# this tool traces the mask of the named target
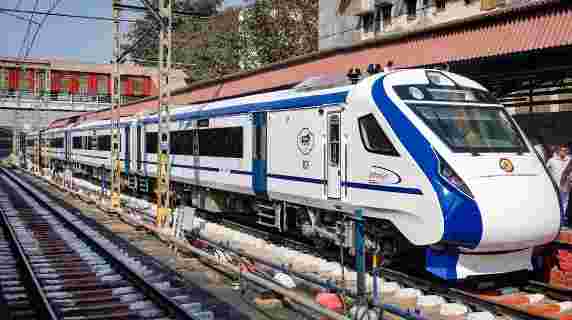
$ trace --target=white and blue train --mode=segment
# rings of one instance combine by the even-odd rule
[[[314,239],[337,242],[339,229],[345,230],[345,246],[351,246],[352,215],[357,208],[363,208],[366,219],[366,242],[369,250],[381,250],[386,257],[397,256],[412,247],[425,249],[425,269],[443,279],[459,279],[531,269],[532,248],[552,241],[559,231],[561,210],[555,185],[527,138],[500,104],[479,84],[462,76],[438,70],[410,69],[372,75],[354,84],[333,85],[310,81],[289,89],[218,100],[177,108],[171,115],[171,177],[174,189],[194,206],[212,212],[241,212],[252,217],[260,224],[281,232],[296,232]],[[104,166],[109,170],[110,120],[70,124],[64,128],[44,130],[43,134],[50,139],[59,139],[51,145],[52,158],[71,162],[76,173],[95,175]],[[158,115],[134,116],[121,120],[122,139],[121,155],[125,165],[125,177],[131,189],[138,189],[156,176]]]

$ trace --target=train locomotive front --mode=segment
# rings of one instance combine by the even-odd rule
[[[550,242],[557,236],[560,225],[560,208],[557,189],[542,162],[530,143],[503,107],[478,83],[455,74],[437,70],[401,70],[378,76],[369,81],[371,90],[370,102],[377,107],[398,145],[403,159],[417,175],[419,190],[427,205],[420,201],[416,208],[417,223],[404,223],[398,213],[389,217],[405,236],[416,245],[426,245],[426,269],[440,278],[459,279],[488,274],[496,274],[531,269],[532,247]]]

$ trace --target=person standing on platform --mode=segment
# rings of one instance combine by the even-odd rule
[[[569,166],[570,162],[570,157],[568,153],[568,147],[565,145],[561,145],[553,157],[548,160],[547,167],[554,180],[559,187],[562,209],[562,213],[561,211],[563,225],[568,225],[567,212],[570,188],[570,173],[572,173],[572,167]]]

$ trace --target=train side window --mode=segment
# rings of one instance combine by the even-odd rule
[[[81,136],[75,136],[77,137],[73,137],[72,140],[73,149],[82,149],[82,141]]]
[[[227,128],[205,129],[198,130],[199,148],[199,155],[202,156],[223,157],[232,158],[243,158],[243,127],[229,127]]]
[[[109,135],[98,136],[97,142],[98,146],[97,145],[97,150],[104,151],[111,151],[111,136]]]
[[[170,151],[171,154],[184,155],[193,155],[193,144],[194,134],[192,130],[186,130],[184,131],[177,131],[171,132]]]
[[[145,140],[145,152],[151,154],[155,154],[157,153],[158,145],[158,133],[156,132],[148,132],[150,133],[146,133]]]
[[[373,114],[369,114],[358,119],[360,135],[362,142],[367,151],[374,153],[392,156],[400,156],[387,136],[379,125]]]

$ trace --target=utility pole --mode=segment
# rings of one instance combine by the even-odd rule
[[[172,47],[172,0],[159,0],[158,17],[160,21],[159,58],[159,118],[158,139],[159,143],[157,179],[157,203],[156,222],[159,227],[163,226],[170,209],[170,130],[169,126],[170,120],[170,112],[171,96],[169,80],[171,69]],[[149,1],[145,1],[147,5]],[[151,10],[155,11],[152,7]]]
[[[112,121],[111,144],[111,159],[110,163],[111,169],[111,208],[115,210],[120,210],[121,177],[120,146],[120,115],[121,93],[121,84],[119,63],[120,51],[120,10],[121,0],[113,0],[113,57],[112,86],[111,90],[112,98]],[[103,170],[101,179],[105,178],[105,170]]]

